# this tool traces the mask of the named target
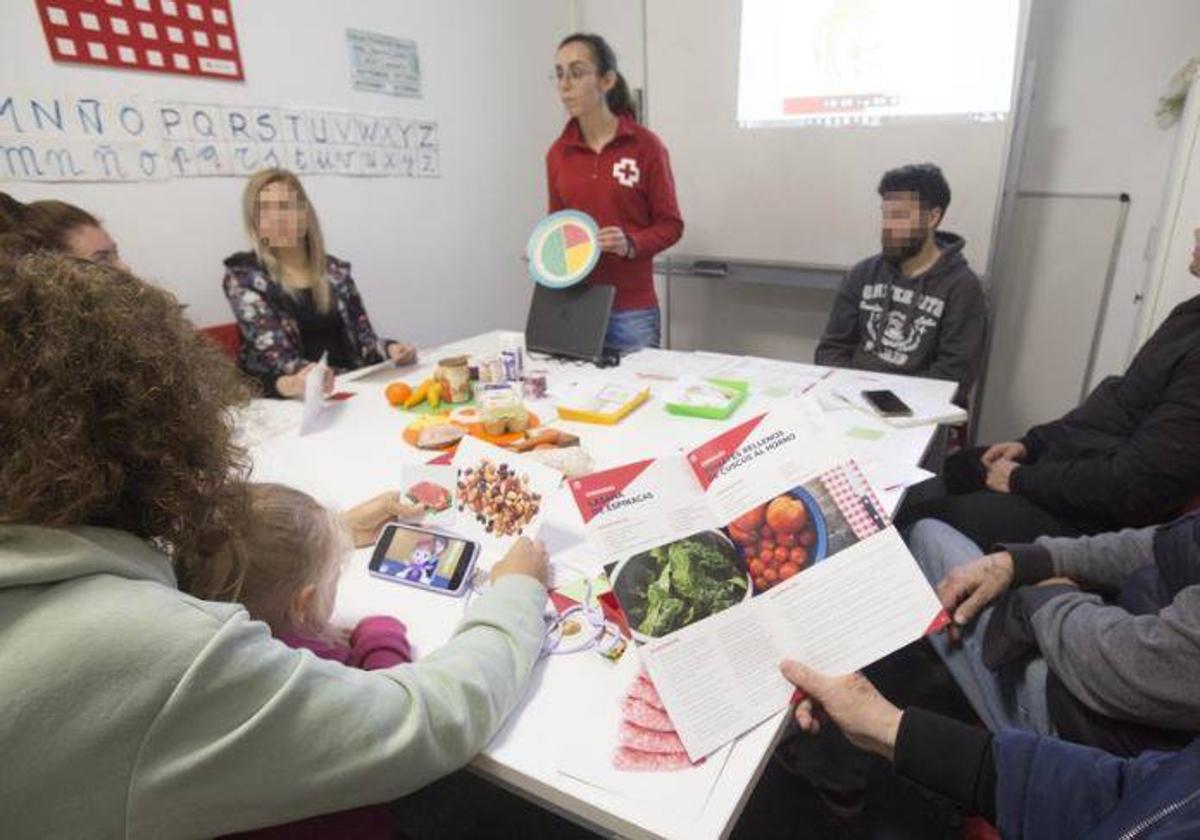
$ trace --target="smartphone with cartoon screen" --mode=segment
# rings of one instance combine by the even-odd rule
[[[386,525],[375,548],[368,569],[372,576],[442,594],[461,595],[467,590],[479,551],[478,543],[439,532],[397,523]]]

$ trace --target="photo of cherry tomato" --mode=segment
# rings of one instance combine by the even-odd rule
[[[758,559],[749,561],[748,568],[752,578],[757,578],[761,576],[765,568],[764,563]]]
[[[775,560],[779,563],[783,563],[788,561],[790,556],[790,549],[781,545],[775,548],[774,555]]]
[[[730,537],[737,543],[744,546],[753,545],[757,540],[757,534],[752,530],[744,530],[735,523],[730,524],[728,528]]]
[[[778,572],[780,580],[786,580],[799,573],[800,569],[796,564],[790,562],[780,565]]]
[[[770,584],[774,584],[780,579],[779,572],[776,568],[768,567],[763,571],[763,578]]]
[[[798,535],[794,533],[780,533],[775,536],[776,541],[779,546],[783,546],[789,548],[793,547],[798,544]]]
[[[765,518],[766,505],[761,505],[748,511],[740,516],[731,523],[731,527],[735,525],[740,529],[745,532],[753,533],[764,524]]]
[[[798,538],[799,544],[807,548],[813,547],[817,541],[817,536],[815,530],[807,529],[800,533]]]
[[[808,562],[808,550],[801,546],[798,546],[790,550],[788,559],[790,563],[795,565],[799,568],[803,568]]]

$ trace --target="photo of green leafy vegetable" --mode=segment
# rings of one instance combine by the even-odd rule
[[[616,567],[613,589],[632,629],[645,637],[660,637],[734,605],[747,597],[749,590],[748,578],[735,547],[721,532],[705,531],[633,556]]]

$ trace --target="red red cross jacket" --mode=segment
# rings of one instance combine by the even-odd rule
[[[587,282],[612,285],[617,289],[614,308],[622,311],[653,308],[658,305],[652,278],[652,257],[679,240],[684,226],[678,206],[667,150],[655,134],[626,115],[620,115],[616,136],[597,154],[586,144],[576,120],[572,118],[546,155],[550,212],[571,208],[591,215],[600,227],[619,226],[634,245],[635,255],[629,259],[605,252]]]

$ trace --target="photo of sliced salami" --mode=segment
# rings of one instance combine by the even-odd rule
[[[634,697],[659,710],[665,710],[665,707],[656,689],[653,684],[643,672],[630,686],[629,696]]]
[[[682,752],[672,753],[662,753],[646,752],[627,747],[619,747],[615,752],[613,758],[614,767],[619,770],[628,771],[674,771],[690,768],[692,765],[686,753]]]
[[[620,744],[643,752],[662,753],[672,753],[685,752],[685,748],[677,733],[660,731],[641,727],[627,721],[622,721],[619,728],[618,739]]]
[[[633,697],[626,697],[622,704],[622,716],[624,720],[646,729],[656,730],[662,732],[674,732],[675,728],[665,712]]]

